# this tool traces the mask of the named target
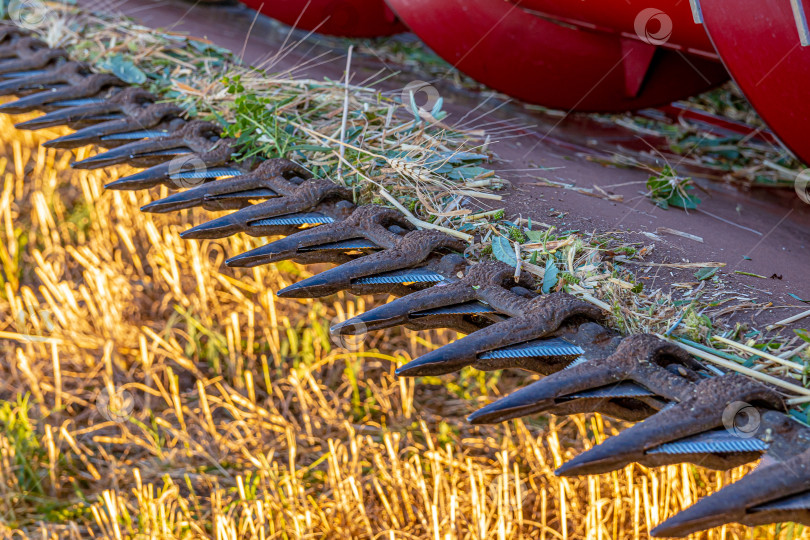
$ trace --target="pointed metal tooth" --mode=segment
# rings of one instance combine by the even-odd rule
[[[388,272],[370,276],[354,277],[368,271],[369,264],[366,260],[375,255],[387,253],[383,251],[364,257],[355,260],[284,288],[277,293],[278,297],[295,298],[306,298],[327,296],[345,290],[351,290],[352,286],[373,285],[408,285],[418,283],[437,283],[446,279],[443,274],[424,268]],[[462,264],[463,260],[459,257],[458,262]]]
[[[692,390],[692,384],[687,379],[669,372],[656,362],[660,359],[667,358],[677,359],[692,365],[697,364],[680,349],[650,335],[635,335],[624,339],[614,354],[606,358],[600,358],[550,375],[483,408],[469,416],[470,421],[477,424],[498,422],[549,410],[564,402],[575,400],[578,394],[599,389],[603,392],[609,392],[609,387],[626,381],[646,388],[654,394],[670,400]]]
[[[40,117],[17,125],[24,129],[38,129],[60,125],[67,125],[75,129],[79,129],[104,122],[115,120],[129,119],[137,125],[141,125],[141,115],[146,114],[145,120],[152,118],[145,112],[149,109],[159,117],[161,112],[169,114],[176,110],[179,115],[179,108],[166,104],[156,105],[157,109],[151,109],[155,104],[156,96],[146,91],[136,87],[122,88],[112,87],[100,95],[89,97],[81,97],[59,100],[49,104],[49,108],[59,108]],[[133,129],[129,126],[126,130]]]
[[[97,93],[102,87],[114,84],[120,85],[124,83],[113,76],[90,73],[86,65],[76,62],[65,62],[51,69],[35,74],[0,81],[0,95],[18,95],[31,91],[56,96],[52,101],[90,97]],[[77,91],[83,95],[70,95],[70,91]]]
[[[174,157],[192,154],[193,152],[189,148],[179,147],[164,149],[149,149],[144,146],[133,146],[136,145],[143,145],[144,141],[138,141],[96,155],[78,162],[73,163],[72,166],[77,169],[88,170],[93,170],[128,163],[134,164],[142,159],[166,157],[163,159],[158,159],[158,161],[167,161]]]
[[[453,283],[439,285],[398,298],[332,327],[330,331],[336,335],[344,335],[353,333],[356,328],[375,330],[406,324],[414,318],[440,314],[438,310],[455,308],[459,304],[464,305],[471,303],[481,304],[476,299],[476,291],[467,283],[460,281]]]
[[[209,221],[180,233],[183,239],[214,239],[227,237],[245,230],[246,225],[232,214]],[[309,224],[317,226],[334,222],[334,218],[317,213],[309,212],[305,213],[281,215],[277,217],[266,218],[249,223],[248,226],[259,227],[294,227]]]
[[[565,320],[578,315],[598,321],[603,315],[598,308],[565,294],[552,294],[524,302],[523,309],[525,314],[505,321],[499,322],[422,356],[399,368],[396,372],[398,376],[417,376],[440,375],[457,371],[466,366],[487,364],[489,369],[497,369],[498,361],[480,358],[484,353],[537,339],[541,339],[558,330]],[[508,367],[509,362],[501,362],[500,367]],[[536,369],[542,369],[542,362],[538,362]]]
[[[253,233],[255,229],[261,227],[263,235],[287,234],[301,226],[306,225],[318,226],[335,222],[334,218],[318,212],[307,212],[284,214],[273,217],[264,218],[244,223],[235,215],[241,212],[218,218],[194,227],[181,233],[181,237],[185,239],[210,239],[223,238],[241,232]],[[252,206],[244,210],[252,210]]]
[[[566,375],[578,370],[574,368],[550,375],[482,408],[468,416],[468,421],[474,424],[484,424],[497,423],[533,414],[538,414],[553,408],[562,400],[590,386],[602,387],[602,374],[595,373],[584,380],[580,377],[567,377]]]
[[[521,299],[511,302],[515,297],[503,284],[513,280],[514,269],[500,262],[487,262],[475,265],[467,270],[460,280],[450,284],[444,283],[397,299],[375,308],[331,329],[332,333],[341,334],[351,331],[354,326],[375,330],[406,324],[413,326],[414,322],[422,318],[433,317],[441,317],[499,313],[509,315],[520,305]],[[494,302],[498,307],[488,304],[485,299]],[[499,320],[501,317],[487,317],[491,320]],[[459,319],[446,319],[451,321]]]
[[[336,236],[338,222],[335,226],[327,225],[305,230],[238,255],[226,260],[226,266],[248,268],[295,258],[306,253],[315,253],[322,250],[328,252],[335,251],[334,246],[336,242],[328,241]],[[301,247],[303,237],[308,241],[306,247]],[[320,244],[319,240],[324,240]]]
[[[265,181],[273,186],[273,191],[288,192],[285,197],[271,199],[248,207],[233,213],[195,227],[182,233],[183,238],[202,239],[220,238],[241,232],[254,236],[290,235],[307,225],[321,226],[341,220],[356,207],[348,200],[351,196],[347,190],[327,180],[308,180],[297,186],[282,178],[269,178]],[[252,174],[222,183],[216,183],[202,199],[204,205],[216,201],[216,196],[231,193],[243,193],[245,187],[257,187],[258,179]],[[237,200],[245,198],[243,194]]]
[[[359,279],[414,267],[425,263],[433,251],[439,249],[460,249],[463,244],[445,234],[430,230],[410,232],[401,238],[395,249],[384,250],[350,262],[289,286],[277,293],[279,297],[302,298],[327,296],[343,290],[350,290]],[[445,272],[437,271],[442,275],[455,275],[456,271],[448,267]],[[444,257],[436,262],[448,264],[454,259]]]
[[[125,129],[130,120],[124,119],[115,121],[102,123],[84,128],[72,133],[44,143],[43,146],[51,148],[71,149],[94,144],[99,144],[105,141],[135,141],[147,138],[154,138],[165,137],[168,133],[164,131],[154,131],[142,130],[126,132],[118,132],[123,128]]]
[[[291,238],[301,233],[296,234],[273,242],[227,259],[225,264],[231,267],[246,268],[292,259],[312,254],[321,253],[326,257],[333,252],[349,252],[357,250],[377,250],[381,248],[372,242],[362,239],[354,239],[332,242],[327,242],[318,245],[301,248],[292,253],[288,246],[298,246],[298,239]],[[322,261],[311,260],[310,263],[327,262],[326,260]],[[312,232],[313,228],[305,231]]]
[[[193,120],[182,125],[164,136],[132,142],[73,164],[74,169],[94,169],[126,163],[134,166],[149,167],[165,163],[179,156],[196,156],[181,159],[183,162],[196,163],[201,160],[204,166],[219,166],[231,157],[232,148],[230,140],[220,139],[218,134],[221,128],[209,122]]]
[[[239,169],[223,167],[198,172],[192,171],[171,175],[172,180],[202,180],[220,178],[228,179],[212,183],[207,183],[169,196],[161,200],[155,201],[141,208],[143,212],[166,213],[199,206],[204,206],[208,203],[233,199],[238,203],[258,199],[267,199],[279,196],[276,192],[267,188],[260,188],[229,192],[222,189],[224,184],[231,183],[242,174]],[[223,204],[221,209],[228,209],[228,204]],[[237,207],[244,204],[237,204]]]
[[[239,174],[239,169],[214,167],[196,171],[174,172],[176,167],[169,163],[162,163],[105,185],[105,189],[120,190],[137,190],[148,189],[161,185],[166,185],[170,187],[181,187],[185,184],[191,184],[206,183],[220,178],[233,176],[234,170]],[[153,203],[159,208],[160,201]]]
[[[77,98],[92,96],[123,82],[112,76],[96,74],[87,77],[81,85],[75,85],[59,83],[52,84],[46,83],[40,88],[35,85],[31,88],[23,82],[35,80],[37,77],[14,79],[0,84],[0,95],[19,95],[21,91],[31,90],[30,95],[25,95],[14,101],[0,105],[0,112],[7,114],[22,114],[37,110],[45,110],[55,107],[55,103]],[[15,91],[13,87],[9,83],[17,83],[21,90]],[[44,80],[49,79],[48,75],[38,76]],[[6,84],[5,91],[1,89]]]
[[[170,147],[167,143],[171,135],[181,135],[180,129],[189,123],[181,118],[182,111],[179,107],[165,103],[155,103],[148,101],[152,95],[129,91],[123,91],[112,98],[108,104],[110,110],[123,112],[123,118],[102,123],[97,123],[60,138],[46,144],[51,147],[66,148],[76,148],[91,144],[106,147],[120,146],[124,144],[140,141],[148,144],[154,140],[154,145],[152,149]],[[91,106],[82,110],[94,109]]]
[[[492,313],[492,308],[475,300],[467,305],[443,307],[424,311],[414,314],[405,314],[401,321],[395,322],[379,318],[371,318],[368,325],[364,319],[365,313],[333,326],[329,331],[334,335],[354,335],[361,334],[377,329],[390,327],[399,324],[404,324],[413,329],[419,330],[439,328],[446,328],[455,329],[464,334],[471,334],[482,326],[481,321],[467,322],[462,316],[483,313]],[[447,281],[437,284],[437,287],[446,287]],[[482,310],[475,306],[476,304],[487,309]],[[405,296],[410,296],[425,290]]]
[[[227,179],[195,187],[186,191],[172,195],[160,201],[153,202],[141,209],[145,211],[162,213],[200,206],[207,209],[214,210],[241,209],[257,199],[268,199],[286,195],[293,195],[303,178],[309,178],[308,172],[292,161],[280,159],[274,159],[263,162],[252,172],[246,174],[235,168],[219,168],[220,177],[231,177]],[[177,181],[211,178],[210,171],[202,171],[202,176],[194,171],[182,172],[171,177]],[[285,175],[295,178],[295,182],[286,179]]]
[[[117,113],[118,107],[111,103],[103,102],[105,103],[94,103],[82,106],[71,106],[63,109],[50,112],[41,116],[15,125],[17,129],[35,130],[64,125],[71,125],[77,122],[101,122],[125,117],[122,113]]]
[[[41,74],[37,76],[0,81],[0,96],[16,95],[30,89],[37,89],[39,85],[43,84],[38,81],[43,78]],[[55,86],[64,86],[64,84],[56,84]]]
[[[303,230],[289,236],[248,252],[236,256],[226,261],[227,265],[235,267],[252,267],[287,260],[308,261],[304,264],[333,261],[336,251],[333,247],[334,242],[362,239],[370,241],[381,249],[392,247],[399,241],[399,234],[390,230],[401,221],[401,216],[390,209],[370,205],[357,207],[342,221]],[[248,214],[250,208],[240,211]],[[247,220],[241,219],[243,223]]]
[[[172,166],[170,163],[161,163],[134,174],[119,179],[105,185],[105,189],[114,190],[121,190],[132,191],[152,188],[162,184],[170,177]]]
[[[43,107],[55,99],[55,95],[64,93],[64,88],[55,87],[50,91],[42,91],[34,93],[0,105],[0,113],[7,114],[23,114],[37,110]]]
[[[744,402],[771,403],[778,407],[780,402],[777,393],[737,373],[702,380],[697,384],[677,402],[639,423],[570,460],[557,471],[557,475],[570,476],[585,474],[600,474],[617,470],[633,462],[647,465],[676,463],[690,459],[677,459],[678,451],[689,455],[688,448],[696,450],[702,445],[708,447],[713,442],[718,446],[724,444],[730,449],[735,447],[716,430],[724,427],[724,413],[733,402]],[[704,464],[717,468],[727,468],[723,459],[713,459],[711,463],[704,459]],[[742,437],[738,434],[733,435],[740,441],[759,441],[744,438],[752,434],[743,433]],[[729,468],[738,464],[736,459],[727,460]],[[739,453],[745,452],[746,445],[738,444]],[[675,457],[667,460],[664,454]],[[742,456],[741,463],[749,461]]]
[[[481,359],[520,358],[553,357],[564,357],[573,360],[577,357],[583,355],[585,351],[581,347],[574,345],[562,338],[554,338],[545,340],[534,340],[529,342],[487,352],[480,355]]]
[[[181,238],[186,239],[215,239],[224,238],[238,233],[243,230],[242,224],[232,218],[233,215],[228,215],[207,222],[187,230],[180,233]]]
[[[801,506],[810,484],[810,451],[805,447],[796,455],[786,460],[759,467],[738,481],[703,499],[657,526],[652,532],[652,536],[684,537],[695,532],[734,522],[752,526],[781,521],[795,520],[804,523],[810,522],[810,513],[802,509],[783,510],[778,508],[770,509],[769,505],[785,504],[789,507],[796,503]]]

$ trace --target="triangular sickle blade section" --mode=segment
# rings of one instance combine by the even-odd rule
[[[374,250],[379,249],[379,246],[370,241],[362,239],[351,239],[342,241],[332,242],[309,248],[302,248],[301,252],[330,251],[344,251],[367,250]]]
[[[238,168],[225,166],[197,171],[197,170],[182,171],[174,173],[170,173],[169,179],[176,181],[188,181],[212,179],[225,178],[229,178],[241,175],[244,172]]]
[[[382,273],[377,275],[363,277],[353,280],[353,284],[361,285],[384,284],[400,284],[407,285],[413,283],[438,283],[447,279],[441,274],[426,268],[414,268],[416,269],[400,270]]]
[[[700,367],[679,348],[650,335],[636,335],[623,339],[614,353],[606,357],[592,359],[575,367],[554,373],[495,402],[470,415],[469,420],[475,423],[492,423],[547,411],[565,403],[577,400],[577,394],[629,382],[646,389],[666,401],[676,400],[691,389],[692,381],[698,378],[692,369]],[[607,400],[590,398],[594,410],[589,412],[599,412]],[[667,369],[671,364],[679,369]]]
[[[545,374],[562,369],[568,362],[550,361],[544,357],[520,358],[481,358],[485,353],[539,339],[557,337],[566,321],[573,318],[599,320],[605,315],[597,307],[566,294],[556,293],[531,299],[520,299],[522,315],[496,323],[418,358],[396,370],[398,376],[422,376],[447,374],[469,366],[485,370],[502,369],[508,367],[517,367]],[[566,339],[581,347],[580,340],[598,344],[598,348],[608,351],[613,347],[610,333],[599,324],[579,324],[573,333],[566,335]]]
[[[553,338],[545,340],[534,340],[521,344],[486,352],[480,355],[480,359],[532,358],[543,357],[556,357],[569,358],[573,360],[585,353],[584,349],[561,338]]]
[[[714,430],[660,445],[647,451],[647,455],[663,454],[678,455],[727,454],[754,453],[764,453],[768,448],[768,443],[756,438],[742,438],[738,435],[726,430]]]
[[[633,382],[621,382],[621,383],[584,391],[574,393],[567,397],[572,400],[581,399],[605,399],[628,398],[651,397],[656,396],[653,392]]]
[[[284,159],[271,159],[262,163],[252,172],[242,173],[235,169],[231,169],[234,173],[232,178],[197,186],[144,206],[141,210],[146,212],[163,213],[196,207],[202,207],[207,210],[219,210],[240,209],[248,206],[252,200],[282,197],[295,197],[297,187],[311,176],[308,171],[294,162]],[[172,177],[175,179],[185,179],[189,173],[180,172]]]
[[[163,185],[172,188],[177,188],[197,186],[225,177],[241,174],[243,170],[233,167],[221,166],[224,156],[216,152],[212,152],[199,157],[193,154],[185,156],[181,155],[167,163],[161,163],[134,174],[119,179],[106,185],[105,188],[115,190],[141,190]]]
[[[749,430],[760,429],[759,420],[763,416],[763,411],[746,403],[769,404],[771,409],[784,409],[779,395],[765,386],[738,374],[729,374],[721,377],[706,378],[686,390],[681,399],[650,417],[572,459],[557,470],[557,475],[566,476],[605,473],[620,469],[634,462],[650,467],[689,462],[718,470],[725,470],[757,459],[763,448],[761,441],[754,438],[757,432]],[[726,428],[734,439],[725,436]],[[728,448],[724,452],[717,448]]]
[[[304,213],[290,214],[283,216],[271,218],[265,218],[257,220],[253,223],[254,226],[263,228],[266,227],[282,225],[321,225],[335,222],[335,219],[324,214],[315,212],[302,212]]]

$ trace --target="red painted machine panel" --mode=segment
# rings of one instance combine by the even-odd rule
[[[371,37],[395,34],[407,30],[396,19],[383,0],[239,0],[244,4],[270,17],[297,28],[318,33],[348,37]]]
[[[726,80],[728,76],[719,62],[616,34],[582,29],[557,23],[528,12],[515,4],[502,0],[387,0],[405,24],[443,58],[470,76],[500,91],[525,101],[555,108],[582,111],[622,111],[663,104],[701,92]]]
[[[801,23],[807,20],[809,0],[796,0],[797,13],[793,11],[790,0],[704,0],[700,3],[706,28],[719,54],[733,77],[756,110],[783,142],[806,163],[810,163],[810,137],[807,133],[807,126],[810,119],[810,102],[807,89],[810,84],[810,47],[802,45],[801,36],[806,33]]]
[[[595,0],[562,1],[557,0],[511,0],[526,9],[573,24],[587,28],[619,33],[631,37],[658,39],[665,46],[712,56],[717,56],[703,27],[695,22],[689,2],[682,0],[623,0],[617,1]]]

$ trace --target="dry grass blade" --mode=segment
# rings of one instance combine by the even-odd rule
[[[457,338],[453,332],[386,331],[358,341],[334,341],[328,331],[331,322],[350,318],[378,299],[348,297],[304,302],[280,299],[271,293],[309,273],[289,263],[236,272],[223,265],[224,256],[257,247],[258,240],[238,235],[218,243],[181,241],[177,232],[211,217],[197,209],[170,216],[139,213],[147,193],[103,191],[102,186],[131,170],[71,172],[69,161],[88,157],[90,150],[60,153],[40,146],[64,131],[18,132],[6,116],[0,118],[3,193],[0,199],[0,233],[3,237],[0,280],[0,536],[18,538],[500,538],[647,538],[650,528],[707,493],[740,478],[748,469],[717,473],[686,465],[649,469],[631,466],[608,476],[558,479],[552,473],[563,461],[624,427],[599,416],[534,419],[496,426],[469,426],[464,417],[486,397],[526,381],[466,370],[457,381],[395,379],[395,366]],[[629,329],[666,327],[679,314],[660,296],[656,313],[625,288],[626,281],[606,269],[603,246],[553,236],[548,226],[534,241],[569,274],[571,289],[608,310]],[[422,177],[421,165],[384,154],[390,141],[442,152],[445,141],[414,127],[416,120],[390,122],[383,136],[365,136],[362,152],[344,152],[352,172],[375,179],[364,187],[376,197],[381,186],[409,213],[395,189],[404,181],[382,180],[370,173],[387,165],[408,173],[428,204],[438,209],[473,187]],[[189,107],[208,111],[233,101],[223,84],[194,69],[193,60],[142,30],[127,28],[126,47],[171,62],[172,87]],[[343,104],[343,86],[281,78],[280,90],[303,89],[287,105],[311,99]],[[318,144],[335,138],[340,116],[304,125]],[[507,226],[463,221],[487,217],[459,215],[450,225],[470,225],[478,234],[509,233]],[[303,153],[310,163],[337,166],[338,146]],[[120,35],[103,25],[85,47],[89,55]],[[740,538],[748,533],[731,526],[704,534],[705,539]],[[768,528],[763,533],[775,537],[810,538],[806,532]],[[517,257],[537,257],[538,250],[528,250],[518,239],[514,243]],[[534,260],[519,267],[540,277],[547,271]],[[276,83],[256,76],[251,85]]]

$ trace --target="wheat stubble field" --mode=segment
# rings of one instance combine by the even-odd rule
[[[519,384],[470,371],[448,380],[396,380],[394,367],[456,336],[450,332],[385,332],[351,343],[333,343],[328,326],[374,302],[372,298],[337,297],[329,302],[279,300],[271,293],[307,271],[293,265],[265,266],[237,274],[222,265],[226,253],[239,253],[260,242],[238,235],[225,241],[197,243],[180,240],[177,233],[207,217],[190,210],[169,218],[140,213],[149,194],[103,191],[111,173],[69,170],[72,153],[44,149],[38,145],[59,132],[16,132],[9,118],[0,116],[2,189],[0,208],[2,290],[0,304],[0,534],[7,538],[547,538],[646,538],[651,527],[710,491],[742,476],[742,469],[718,474],[689,465],[650,469],[634,465],[607,476],[559,480],[551,473],[562,461],[616,430],[600,416],[516,421],[495,427],[472,427],[462,417],[504,388]],[[705,533],[702,538],[805,538],[798,528],[725,528]]]

